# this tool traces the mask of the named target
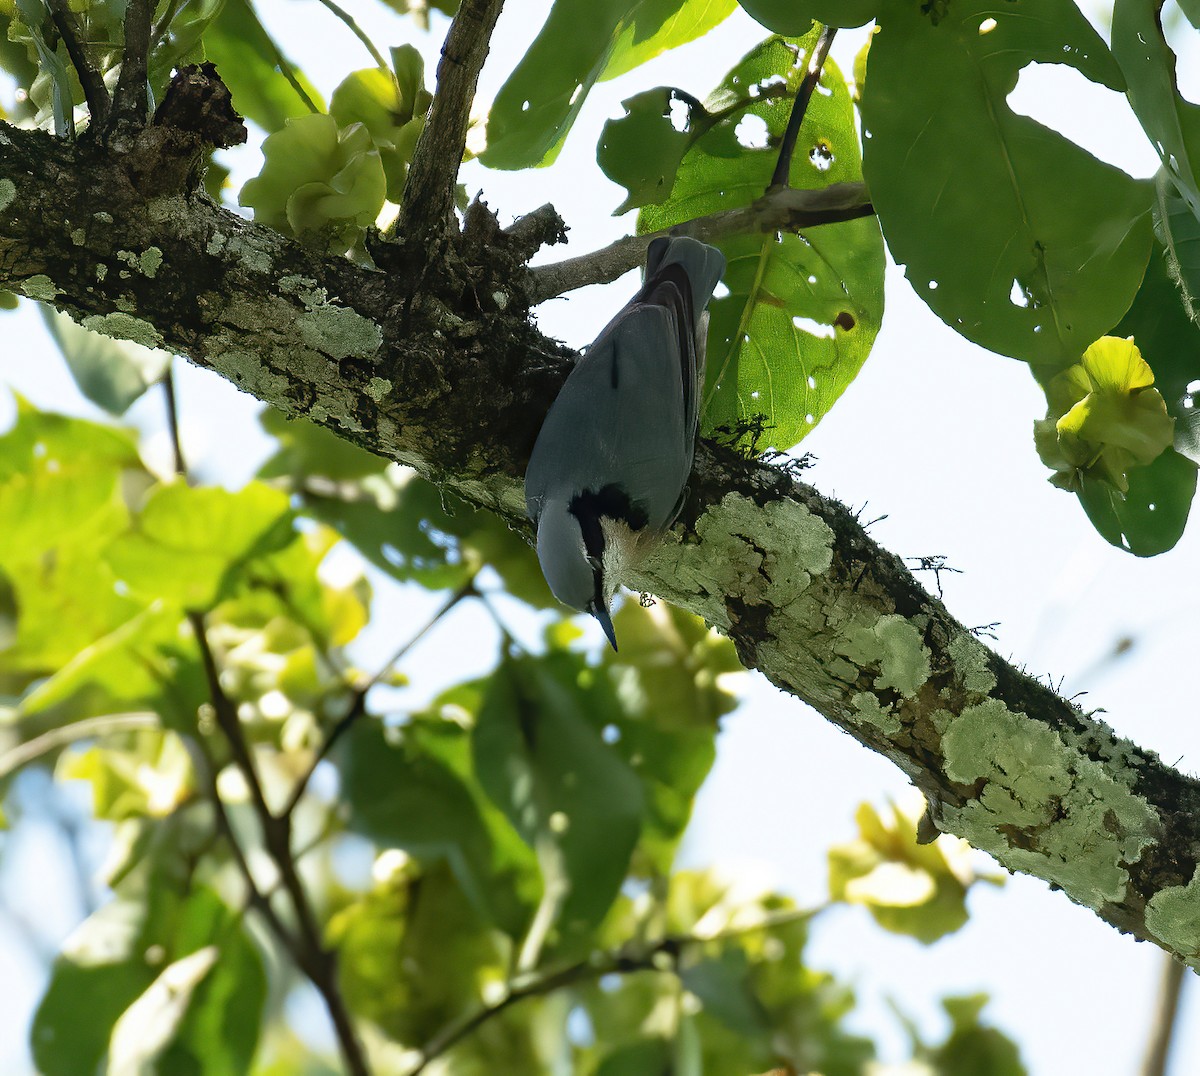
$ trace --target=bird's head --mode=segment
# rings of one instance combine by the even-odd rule
[[[604,518],[591,519],[584,513],[578,513],[564,500],[548,500],[537,520],[537,551],[543,573],[556,599],[577,610],[589,613],[598,621],[614,650],[618,646],[610,615],[611,600],[620,583],[620,566],[625,554],[621,532],[628,530]]]

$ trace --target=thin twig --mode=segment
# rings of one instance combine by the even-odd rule
[[[397,233],[403,236],[424,235],[439,240],[450,225],[454,205],[455,187],[465,148],[470,116],[480,73],[489,50],[490,40],[504,0],[462,0],[445,39],[437,72],[436,91],[427,121],[418,139],[404,190],[402,210],[397,223]]]
[[[169,359],[162,381],[166,406],[169,432],[173,450],[175,475],[186,478],[187,467],[182,448],[177,402],[173,372],[173,359]]]
[[[554,296],[594,283],[608,283],[642,264],[651,241],[660,236],[683,234],[708,242],[736,235],[794,231],[873,215],[874,211],[863,183],[841,183],[817,190],[796,190],[788,188],[773,188],[749,206],[719,212],[692,220],[683,225],[637,236],[627,236],[600,250],[529,270],[526,287],[531,303],[536,304]]]
[[[111,105],[111,98],[99,70],[92,62],[87,52],[85,41],[74,13],[70,9],[66,0],[47,0],[51,16],[67,50],[68,55],[79,79],[90,114],[90,125],[96,131],[106,123]]]
[[[377,66],[389,74],[395,80],[395,75],[390,66],[366,33],[361,28],[353,17],[333,0],[319,0],[332,14],[345,24],[364,46],[375,62]]]
[[[232,824],[226,805],[220,795],[217,783],[217,766],[200,735],[187,740],[193,751],[193,762],[204,775],[209,797],[213,804],[218,832],[228,845],[246,886],[248,902],[263,918],[270,930],[303,973],[312,978],[314,969],[310,967],[308,954],[298,940],[284,924],[265,893],[258,886]]]
[[[367,695],[408,653],[436,624],[463,600],[477,594],[473,577],[450,597],[419,630],[404,643],[379,670],[364,683],[355,687],[350,706],[329,733],[309,767],[298,781],[281,813],[284,816],[290,816],[302,798],[313,775],[319,765],[329,754],[336,743],[365,712]]]
[[[124,45],[121,70],[113,97],[111,120],[115,124],[140,128],[146,123],[148,107],[147,82],[148,60],[154,0],[129,0],[126,10],[124,24]]]
[[[675,935],[664,938],[650,947],[627,947],[594,954],[580,961],[552,970],[535,971],[512,982],[507,992],[501,999],[451,1023],[429,1041],[422,1051],[421,1059],[406,1076],[419,1076],[429,1064],[492,1018],[518,1002],[579,982],[595,980],[611,974],[629,974],[647,970],[677,971],[684,949],[691,946],[722,942],[760,930],[769,930],[809,919],[823,910],[822,906],[814,909],[789,909],[763,916],[755,922],[740,925],[709,935]]]
[[[795,146],[810,100],[818,82],[831,45],[836,33],[836,27],[824,26],[819,36],[804,77],[797,92],[782,143],[770,187],[787,187],[789,183],[790,168]]]
[[[133,712],[106,715],[80,720],[50,730],[0,755],[0,780],[4,779],[20,768],[50,752],[82,740],[116,733],[161,728],[161,723],[156,714],[149,712]]]
[[[365,1056],[338,984],[334,952],[325,947],[315,913],[299,875],[291,846],[290,816],[273,814],[267,803],[234,705],[222,688],[214,657],[207,639],[203,614],[189,611],[188,617],[200,651],[217,724],[228,741],[234,762],[250,790],[251,800],[262,830],[266,848],[273,860],[294,907],[300,932],[299,946],[304,950],[305,960],[301,966],[321,995],[331,1018],[347,1070],[353,1076],[369,1076]]]
[[[1163,1076],[1167,1073],[1170,1050],[1176,1026],[1183,983],[1189,969],[1179,960],[1168,953],[1162,956],[1162,969],[1158,999],[1146,1051],[1141,1070],[1141,1076]]]

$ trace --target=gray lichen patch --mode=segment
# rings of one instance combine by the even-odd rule
[[[374,357],[382,345],[382,334],[375,322],[347,307],[327,303],[307,311],[296,318],[295,323],[298,334],[305,344],[322,352],[337,360],[353,357],[367,359]]]
[[[1197,869],[1187,886],[1177,886],[1165,888],[1151,897],[1146,906],[1145,919],[1147,930],[1164,945],[1193,964],[1200,956],[1200,868]]]
[[[369,381],[365,389],[366,393],[371,399],[377,403],[381,402],[387,395],[391,391],[393,386],[391,381],[374,375]]]
[[[81,323],[84,327],[111,337],[130,340],[153,348],[160,347],[163,343],[163,338],[156,328],[148,322],[124,312],[115,312],[104,315],[92,315],[83,319]]]
[[[247,270],[253,273],[266,275],[271,273],[273,266],[273,249],[266,240],[260,238],[252,233],[238,233],[228,236],[217,233],[209,242],[206,248],[209,254],[231,257]]]
[[[163,261],[162,251],[155,245],[140,253],[128,250],[119,250],[116,255],[117,259],[134,270],[149,278],[153,278],[156,274]]]
[[[905,698],[912,698],[929,679],[931,669],[929,652],[917,628],[902,616],[890,614],[879,617],[872,625],[858,625],[848,628],[843,639],[835,645],[839,653],[862,669],[879,669],[873,683],[876,690],[893,690]]]
[[[29,298],[46,302],[51,302],[62,292],[47,275],[37,274],[26,279],[19,285],[21,292]]]
[[[875,695],[868,692],[859,692],[852,697],[851,702],[858,720],[873,725],[886,735],[893,735],[901,730],[901,722],[890,706],[883,706]]]
[[[1035,874],[1061,886],[1073,899],[1094,909],[1123,898],[1129,878],[1127,866],[1137,861],[1144,850],[1155,843],[1158,826],[1155,810],[1098,762],[1086,758],[1066,744],[1049,725],[1008,709],[999,699],[968,707],[950,721],[942,740],[946,776],[968,786],[984,781],[977,799],[960,808],[946,808],[946,819],[953,829],[1009,867]],[[1019,830],[1023,847],[1015,847],[1009,836]]]
[[[956,675],[965,690],[982,695],[989,695],[996,686],[996,680],[988,665],[988,654],[985,647],[969,635],[961,634],[952,641],[948,648],[949,657],[953,663]]]
[[[16,197],[16,187],[12,180],[8,178],[0,179],[0,212],[6,210],[14,201]]]

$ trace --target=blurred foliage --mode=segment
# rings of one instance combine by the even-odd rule
[[[506,633],[490,674],[449,686],[424,708],[375,694],[347,650],[371,623],[372,591],[360,574],[327,569],[339,540],[324,522],[351,504],[359,510],[347,537],[409,584],[455,592],[438,616],[450,619],[461,602],[493,602],[483,574],[517,594],[539,576],[532,550],[489,517],[444,504],[425,483],[305,422],[263,416],[279,447],[255,480],[237,492],[152,476],[139,461],[136,438],[120,428],[39,412],[24,402],[1,447],[0,499],[23,524],[6,531],[0,557],[8,622],[0,673],[14,702],[5,725],[9,745],[47,743],[34,762],[90,790],[92,814],[115,828],[104,880],[111,894],[64,945],[37,1013],[30,1042],[40,1071],[286,1072],[297,1034],[270,1000],[294,975],[285,945],[253,910],[246,870],[258,888],[271,884],[261,862],[277,854],[263,843],[243,759],[249,759],[267,804],[291,819],[292,849],[339,962],[338,986],[382,1072],[396,1051],[433,1048],[452,1072],[508,1072],[651,1073],[670,1063],[747,1074],[780,1065],[852,1076],[874,1055],[873,1043],[847,1028],[855,1007],[852,988],[807,965],[803,949],[821,911],[674,864],[695,798],[713,762],[720,721],[736,705],[727,676],[740,669],[732,645],[680,610],[626,602],[616,615],[623,649],[596,657],[566,620],[548,622],[540,647],[519,648]],[[938,896],[903,907],[926,939],[961,925],[971,872],[936,846],[920,849],[865,808],[874,874],[891,865],[930,880]],[[859,873],[831,899],[868,903],[884,923],[896,904],[849,853]],[[370,849],[370,878],[348,885],[331,867],[333,849],[352,836]],[[232,736],[214,716],[226,702],[237,727]],[[306,783],[317,757],[324,757],[320,787]],[[529,995],[518,1007],[499,1003],[509,990]],[[112,351],[114,378],[124,377],[126,356]]]

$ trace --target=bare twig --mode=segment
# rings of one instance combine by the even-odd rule
[[[100,71],[92,62],[86,50],[86,44],[78,23],[66,0],[47,0],[52,19],[63,41],[79,79],[90,114],[90,125],[95,131],[106,123],[111,105],[111,98]]]
[[[162,381],[165,398],[169,431],[173,452],[173,464],[176,475],[186,478],[187,474],[186,460],[183,454],[173,371],[173,359],[169,359]]]
[[[580,961],[554,969],[534,971],[513,981],[503,997],[450,1024],[430,1040],[422,1051],[421,1059],[406,1076],[419,1076],[429,1064],[492,1018],[518,1002],[580,982],[595,980],[611,974],[629,974],[647,970],[677,971],[684,950],[691,946],[724,941],[760,930],[769,930],[812,918],[821,908],[811,909],[789,909],[765,915],[756,921],[735,926],[711,935],[670,935],[650,946],[624,947],[611,951],[595,953]]]
[[[819,79],[836,31],[835,27],[825,26],[820,33],[804,77],[798,90],[784,135],[771,184],[772,188],[778,187],[783,188],[789,185],[790,168],[796,142],[810,101]]]
[[[367,695],[408,653],[438,622],[463,600],[477,594],[473,577],[450,597],[415,634],[406,641],[379,670],[364,683],[356,687],[349,707],[329,733],[309,767],[298,781],[281,814],[285,816],[290,816],[302,798],[317,767],[327,757],[336,743],[365,712]]]
[[[350,14],[333,0],[319,0],[332,14],[345,24],[350,31],[358,38],[375,62],[377,66],[389,74],[394,80],[395,76],[390,66],[371,40]]]
[[[78,741],[115,733],[160,728],[161,724],[157,716],[149,712],[132,712],[106,715],[72,722],[66,725],[54,728],[0,755],[0,781],[20,768],[50,752]]]
[[[250,790],[251,800],[262,830],[265,844],[294,907],[300,932],[298,946],[303,950],[304,960],[298,963],[322,996],[332,1021],[347,1070],[353,1076],[369,1076],[366,1060],[337,981],[334,953],[325,947],[314,911],[298,872],[291,846],[290,816],[273,814],[267,803],[234,705],[222,688],[214,657],[208,642],[202,613],[189,612],[188,617],[200,651],[217,723],[228,741],[234,762]]]
[[[465,148],[471,110],[481,69],[488,54],[490,40],[504,0],[463,0],[445,38],[438,67],[436,92],[427,120],[416,145],[403,196],[403,204],[397,227],[398,234],[407,236],[424,235],[439,239],[451,222],[457,177]]]
[[[1145,1055],[1140,1072],[1142,1076],[1165,1076],[1168,1070],[1169,1054],[1176,1026],[1183,983],[1188,970],[1182,962],[1169,954],[1163,954],[1162,959],[1162,972],[1158,999]]]
[[[111,119],[114,124],[139,128],[146,123],[148,108],[147,81],[148,59],[154,4],[154,0],[129,0],[126,10],[124,24],[124,46],[121,70],[113,97]]]
[[[802,229],[871,215],[874,211],[863,183],[841,183],[818,190],[795,190],[788,188],[773,188],[749,206],[700,217],[674,228],[637,236],[627,236],[598,251],[531,269],[527,279],[527,289],[531,302],[536,303],[592,283],[608,283],[641,264],[652,239],[669,234],[685,234],[709,243],[733,235],[798,231]]]

